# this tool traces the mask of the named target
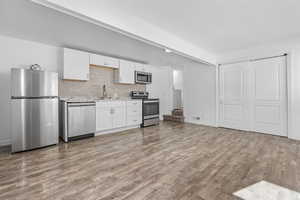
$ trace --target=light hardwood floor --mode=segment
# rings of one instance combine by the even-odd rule
[[[268,181],[300,192],[300,142],[294,141],[284,138],[261,134],[187,124],[180,124],[169,122],[160,125],[143,129],[135,129],[115,134],[95,137],[66,144],[62,143],[56,146],[28,152],[13,154],[3,151],[0,155],[0,199],[43,200],[47,199],[82,200],[93,200],[97,199],[108,200],[114,199],[139,200],[225,200],[238,199],[231,194],[235,191],[262,180]]]

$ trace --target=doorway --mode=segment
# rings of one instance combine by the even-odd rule
[[[177,70],[173,70],[173,109],[183,109],[183,74],[182,70],[175,69]]]
[[[282,136],[287,136],[287,87],[286,56],[282,56],[280,57],[272,58],[232,64],[222,65],[219,70],[219,125],[222,127],[242,130],[258,132]]]

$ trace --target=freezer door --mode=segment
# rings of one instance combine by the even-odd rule
[[[11,121],[12,143],[12,151],[15,152],[33,149],[58,143],[58,100],[56,97],[51,99],[11,99]]]
[[[58,96],[58,74],[54,72],[40,71],[29,70],[25,69],[13,68],[11,70],[11,96],[14,97],[27,97]]]

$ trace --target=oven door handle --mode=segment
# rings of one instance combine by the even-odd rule
[[[159,100],[144,100],[143,103],[159,103]]]
[[[158,114],[154,114],[156,115],[145,115],[144,114],[143,119],[150,119],[159,118],[160,115]]]

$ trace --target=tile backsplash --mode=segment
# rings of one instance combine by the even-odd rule
[[[128,97],[131,90],[132,91],[145,91],[146,88],[145,85],[134,85],[118,84],[114,82],[114,70],[110,68],[90,66],[90,81],[81,81],[59,80],[59,96],[64,97],[73,97],[77,96],[94,97],[102,97],[102,87],[105,83],[108,96],[112,96],[116,94],[120,97]]]

